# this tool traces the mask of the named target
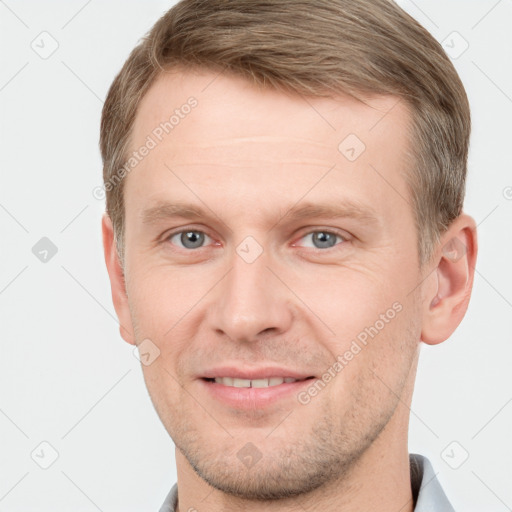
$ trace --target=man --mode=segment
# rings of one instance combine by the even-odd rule
[[[416,22],[389,0],[233,0],[183,0],[162,17],[128,59],[111,88],[103,111],[101,139],[107,207],[102,226],[106,261],[123,339],[139,347],[145,381],[157,412],[176,446],[177,480],[161,511],[362,511],[453,511],[426,458],[408,454],[406,434],[420,343],[435,345],[449,338],[464,316],[471,293],[477,248],[475,221],[462,212],[470,125],[468,101],[457,73],[437,42]]]

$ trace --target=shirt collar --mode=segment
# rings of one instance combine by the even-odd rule
[[[414,512],[455,512],[447,498],[439,482],[430,462],[426,457],[416,454],[410,454],[411,485],[415,502]]]

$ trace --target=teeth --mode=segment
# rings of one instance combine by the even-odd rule
[[[246,388],[251,387],[251,381],[246,379],[233,378],[232,381],[232,386],[238,388]]]
[[[241,388],[247,388],[251,387],[256,388],[263,388],[275,386],[285,383],[295,382],[297,379],[292,378],[288,377],[284,378],[280,377],[274,377],[262,379],[252,379],[254,380],[225,377],[215,377],[215,383],[222,384],[226,386]]]
[[[260,388],[268,387],[269,385],[269,379],[255,379],[251,381],[250,382],[251,387]]]

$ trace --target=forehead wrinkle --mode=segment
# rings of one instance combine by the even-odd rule
[[[255,137],[228,137],[209,140],[205,142],[196,141],[192,142],[174,139],[172,146],[168,146],[169,156],[168,164],[172,167],[177,166],[204,165],[231,168],[239,168],[242,162],[249,164],[274,163],[298,166],[332,167],[339,159],[338,142],[326,143],[305,138],[264,136]]]
[[[327,148],[332,149],[331,145],[327,144],[307,138],[270,135],[254,135],[256,136],[238,137],[230,137],[216,138],[204,143],[200,142],[193,142],[179,141],[179,146],[195,148],[215,148],[221,146],[227,146],[250,143],[267,145],[270,143],[275,143],[281,148],[283,143],[290,143],[290,142],[298,144],[300,148],[304,148],[304,143],[324,149]]]
[[[240,169],[242,162],[244,165],[251,164],[260,165],[261,163],[284,164],[290,164],[296,166],[321,167],[327,169],[332,167],[336,164],[332,161],[308,159],[293,160],[270,158],[260,158],[256,161],[248,160],[238,157],[236,162],[232,163],[214,163],[210,161],[194,160],[177,160],[173,159],[170,165],[172,168],[196,166],[207,167],[220,167],[224,169]]]

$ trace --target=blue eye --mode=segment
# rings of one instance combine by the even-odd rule
[[[172,244],[184,249],[192,250],[201,248],[208,244],[213,240],[208,235],[201,231],[192,229],[182,231],[172,234],[167,238]],[[310,242],[301,244],[302,247],[307,247],[317,249],[329,249],[346,240],[341,235],[328,231],[318,230],[306,234],[299,240],[306,240],[310,237]]]
[[[319,249],[328,249],[335,246],[337,243],[337,239],[343,242],[343,238],[341,236],[331,232],[325,231],[316,231],[309,233],[302,237],[304,240],[308,237],[312,237],[311,240],[313,245],[308,246]]]
[[[206,239],[210,239],[210,237],[204,233],[200,231],[194,230],[189,230],[185,231],[182,231],[174,234],[169,237],[169,240],[173,243],[184,248],[187,249],[196,249],[202,247]],[[173,240],[175,239],[179,240],[179,244],[178,244]]]

